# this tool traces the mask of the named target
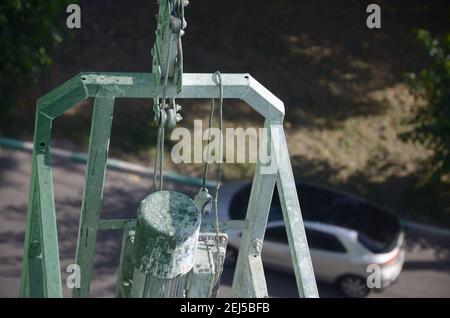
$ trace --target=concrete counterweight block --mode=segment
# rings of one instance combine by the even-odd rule
[[[186,277],[193,267],[197,248],[201,219],[201,214],[194,201],[184,194],[168,191],[159,191],[151,194],[141,201],[138,211],[135,239],[133,252],[134,264],[133,283],[130,297],[185,297]]]

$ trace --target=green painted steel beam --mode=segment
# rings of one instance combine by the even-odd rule
[[[248,223],[248,230],[244,231],[241,239],[238,257],[233,280],[231,297],[268,297],[267,288],[264,273],[262,269],[261,250],[263,241],[276,179],[276,174],[263,174],[262,170],[263,168],[262,163],[258,160],[255,170],[246,216],[246,220]],[[267,140],[266,142],[269,152],[271,148],[271,141]],[[269,128],[269,124],[266,120],[265,127]],[[252,262],[248,261],[251,257]]]
[[[43,280],[43,273],[41,251],[41,227],[39,214],[38,187],[36,184],[36,174],[35,161],[33,158],[32,169],[33,173],[30,182],[30,188],[25,237],[24,252],[21,277],[20,297],[34,297],[39,298],[44,297]]]
[[[131,295],[131,290],[133,282],[134,263],[133,258],[133,253],[135,234],[135,230],[136,224],[135,220],[129,222],[125,222],[125,225],[123,233],[121,249],[116,287],[116,297],[121,298],[129,298]]]
[[[135,219],[100,219],[98,230],[123,230],[127,226],[128,226],[130,222],[135,222]],[[242,231],[248,229],[248,222],[245,220],[219,220],[219,227],[225,231],[229,230],[233,230]],[[200,230],[203,232],[213,232],[215,228],[215,221],[212,219],[203,219],[202,221]]]
[[[162,95],[164,89],[156,84],[155,76],[150,73],[90,72],[82,72],[43,97],[39,98],[40,109],[43,114],[51,118],[55,118],[71,107],[88,97],[107,96],[118,98],[153,98]],[[240,98],[249,104],[264,117],[272,122],[281,123],[285,112],[283,103],[250,75],[244,74],[222,74],[224,91],[224,98]],[[218,86],[214,74],[184,73],[182,90],[179,94],[176,85],[171,84],[167,88],[166,94],[167,98],[219,98]]]
[[[87,297],[89,294],[96,240],[99,224],[107,159],[110,141],[110,137],[115,98],[111,96],[105,91],[103,95],[99,95],[95,100],[91,128],[91,133],[89,147],[89,158],[86,169],[84,190],[82,204],[76,254],[76,263],[80,268],[81,277],[80,282],[80,288],[73,288],[72,297]]]
[[[48,156],[45,154],[39,154],[36,156],[37,182],[39,189],[39,198],[41,234],[41,240],[42,258],[44,275],[44,295],[51,298],[58,297],[62,297],[62,293],[60,269],[59,253],[55,209],[53,194],[53,183],[51,170]]]
[[[79,74],[42,97],[38,101],[38,109],[40,113],[52,119],[56,118],[75,105],[88,97],[85,85],[83,84]]]
[[[104,95],[106,90],[108,95],[120,98],[152,98],[163,95],[163,86],[158,86],[152,73],[126,73],[104,72],[83,72],[78,75],[72,80],[77,83],[75,86],[81,81],[86,92],[85,97],[95,97],[99,95]],[[285,112],[284,106],[282,102],[249,74],[243,73],[241,74],[222,74],[222,79],[224,90],[224,98],[239,98],[246,102],[264,117],[272,122],[276,122],[281,123]],[[214,74],[186,73],[183,76],[183,83],[181,92],[179,94],[176,85],[169,84],[166,91],[167,98],[219,98],[218,84]]]
[[[21,284],[20,295],[23,297],[62,297],[58,242],[54,201],[52,176],[50,158],[50,139],[52,120],[40,112],[40,103],[38,102],[36,117],[34,140],[35,145],[32,158],[32,174],[30,180],[29,200],[24,248],[23,267],[21,278]]]
[[[123,230],[131,225],[129,224],[135,223],[135,219],[101,219],[103,220],[99,220],[98,230]]]
[[[229,230],[243,231],[248,229],[248,221],[246,220],[219,220],[219,228],[224,230],[225,232]],[[202,222],[201,227],[201,231],[204,232],[214,232],[216,227],[215,220],[211,219],[203,219]]]
[[[282,125],[272,125],[270,128],[270,134],[272,137],[272,149],[273,147],[277,168],[277,179],[276,183],[277,187],[287,234],[290,252],[292,259],[295,276],[300,297],[312,298],[319,297],[312,264],[299,202],[294,176],[292,170],[284,131]]]

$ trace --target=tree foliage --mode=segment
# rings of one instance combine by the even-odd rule
[[[62,0],[54,1],[20,0],[1,0],[0,6],[0,115],[4,116],[12,109],[19,94],[33,82],[39,70],[50,65],[52,61],[51,53],[55,46],[61,43],[66,29],[65,18],[66,5],[77,1]]]
[[[450,32],[440,39],[433,37],[428,31],[421,29],[416,32],[417,39],[421,46],[426,50],[428,59],[428,66],[416,74],[414,73],[410,74],[408,81],[413,92],[426,101],[426,107],[418,106],[412,121],[415,128],[408,136],[423,143],[434,150],[432,177],[448,177],[450,173]]]

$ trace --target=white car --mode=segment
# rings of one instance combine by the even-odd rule
[[[404,234],[400,220],[391,214],[372,205],[360,198],[355,196],[325,188],[301,183],[297,185],[298,193],[314,270],[317,279],[326,282],[335,283],[346,296],[353,297],[365,297],[371,290],[367,283],[367,277],[376,272],[380,277],[371,276],[369,280],[378,289],[385,288],[397,279],[402,269],[405,257],[404,244]],[[285,271],[293,272],[281,208],[277,192],[275,188],[261,256],[266,266]],[[244,219],[251,187],[251,183],[232,183],[221,186],[219,211],[221,219]],[[240,242],[241,233],[237,231],[229,231],[229,245],[227,251],[227,265],[231,264],[235,261]],[[378,281],[380,285],[376,286]]]

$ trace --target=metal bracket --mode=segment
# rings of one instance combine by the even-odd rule
[[[162,95],[153,97],[153,108],[155,116],[155,122],[159,123],[162,115],[161,112],[165,112],[166,117],[163,124],[170,128],[174,127],[177,122],[181,121],[181,116],[179,116],[177,106],[174,99],[171,102],[171,107],[167,110],[165,106],[166,92],[166,88],[169,84],[176,85],[178,94],[182,90],[183,60],[183,55],[181,38],[187,25],[184,15],[184,7],[190,3],[186,0],[158,0],[159,10],[157,17],[157,23],[156,38],[154,46],[152,50],[152,70],[157,84],[164,87]]]

